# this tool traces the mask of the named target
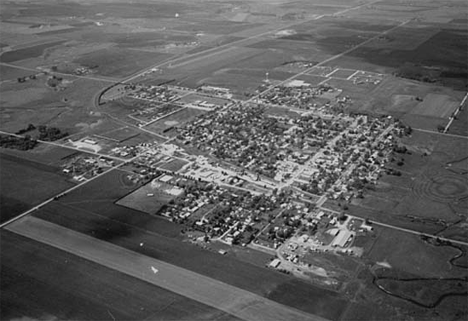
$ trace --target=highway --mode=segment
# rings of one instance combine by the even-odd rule
[[[114,245],[34,217],[28,217],[9,225],[7,229],[15,233],[54,247],[150,283],[223,311],[246,321],[283,321],[287,320],[302,321],[327,321],[324,318],[295,309],[225,283],[191,271]]]
[[[452,123],[455,119],[459,112],[460,112],[464,105],[467,100],[468,96],[468,94],[467,92],[456,110],[455,113],[454,113],[450,116],[449,121],[445,128],[444,127],[443,133],[447,133]]]
[[[427,133],[434,134],[442,135],[444,136],[457,138],[468,139],[468,136],[459,135],[455,134],[451,134],[437,131],[428,130],[416,128],[412,128],[413,130]]]
[[[420,232],[409,229],[404,228],[375,221],[371,220],[369,220],[369,222],[375,225],[393,229],[412,234],[421,236],[425,236],[431,238],[439,239],[443,241],[451,242],[452,243],[461,245],[468,246],[468,242],[461,241],[447,238],[443,237],[438,237],[440,236]]]

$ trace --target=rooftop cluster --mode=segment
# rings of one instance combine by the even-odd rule
[[[266,107],[260,106],[247,106],[237,105],[223,111],[208,113],[179,130],[178,139],[190,143],[199,149],[208,152],[218,158],[229,161],[235,164],[271,178],[275,177],[278,161],[291,159],[303,164],[318,148],[325,146],[327,141],[335,137],[350,124],[350,120],[344,117],[338,118],[324,118],[317,116],[307,115],[297,119],[291,119],[284,117],[269,117],[264,112]]]

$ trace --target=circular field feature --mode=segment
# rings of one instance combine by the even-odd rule
[[[416,195],[430,199],[439,202],[456,202],[468,197],[468,180],[462,177],[451,175],[440,175],[442,176],[428,177],[424,177],[416,182],[413,187],[413,191]]]

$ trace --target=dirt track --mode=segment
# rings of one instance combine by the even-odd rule
[[[65,228],[33,217],[26,217],[9,225],[6,229],[16,233],[49,245],[135,277],[231,314],[242,319],[255,321],[260,320],[268,321],[273,320],[307,320],[322,321],[326,319],[299,311],[238,288],[179,267],[127,250],[106,242],[100,241],[80,233],[69,230]],[[159,271],[153,274],[152,266]]]

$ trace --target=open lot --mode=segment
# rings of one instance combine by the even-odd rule
[[[175,199],[174,195],[169,194],[168,190],[169,190],[175,187],[166,184],[153,181],[143,186],[116,202],[116,204],[127,207],[144,212],[150,214],[154,214],[158,213],[163,206],[168,204],[170,201]]]
[[[198,116],[206,112],[202,110],[191,108],[185,108],[170,115],[150,124],[144,128],[159,134],[163,134],[170,129],[181,125],[192,120]]]
[[[119,48],[109,48],[90,53],[82,56],[74,61],[76,63],[94,70],[100,75],[114,77],[124,77],[162,61],[170,56],[164,54],[130,50]]]
[[[374,262],[386,262],[395,270],[408,273],[414,276],[418,276],[422,278],[439,278],[462,277],[465,273],[465,269],[451,265],[450,260],[459,254],[458,250],[454,248],[442,246],[434,246],[421,240],[419,236],[385,228],[383,229],[368,256]]]

